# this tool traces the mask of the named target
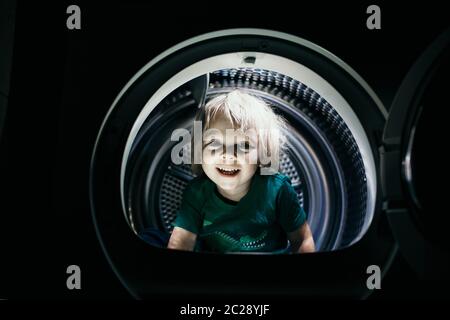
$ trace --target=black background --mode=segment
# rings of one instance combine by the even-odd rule
[[[11,82],[10,102],[1,143],[1,239],[7,253],[2,260],[0,298],[131,298],[109,267],[95,235],[89,206],[88,191],[89,162],[96,136],[106,112],[121,89],[138,70],[159,53],[184,40],[203,33],[229,28],[262,28],[291,33],[311,41],[332,52],[350,65],[367,81],[388,108],[402,79],[423,50],[448,24],[448,14],[441,4],[404,4],[395,6],[378,2],[382,11],[382,30],[366,29],[366,7],[373,3],[351,4],[332,4],[300,1],[281,3],[206,3],[202,5],[106,3],[96,5],[80,2],[53,4],[34,4],[22,2],[17,3],[16,27]],[[400,254],[382,284],[383,289],[373,294],[370,299],[448,297],[437,283],[430,284],[419,282]],[[69,291],[66,287],[66,267],[72,264],[80,265],[82,272],[82,290]],[[81,30],[67,30],[66,25],[68,4],[78,4],[81,9]]]

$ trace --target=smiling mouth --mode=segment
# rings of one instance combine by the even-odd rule
[[[230,177],[236,176],[240,171],[240,169],[232,169],[216,167],[217,171],[223,176]]]

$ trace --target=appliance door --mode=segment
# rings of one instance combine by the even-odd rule
[[[428,281],[445,279],[449,268],[448,224],[449,220],[445,204],[448,173],[446,150],[448,146],[447,118],[444,114],[449,106],[447,98],[450,69],[450,30],[446,30],[426,49],[407,74],[398,91],[392,105],[384,132],[381,156],[382,186],[386,201],[385,206],[389,221],[402,254],[421,279]]]
[[[106,116],[98,136],[91,163],[90,184],[90,200],[97,234],[109,263],[125,287],[136,297],[143,298],[158,294],[292,294],[304,296],[322,296],[361,297],[367,294],[367,267],[374,264],[380,266],[384,276],[398,248],[383,223],[379,177],[379,146],[387,114],[381,102],[363,79],[343,61],[315,44],[288,34],[258,29],[234,29],[210,33],[186,41],[166,51],[141,69],[122,90]],[[194,88],[205,88],[204,82],[209,76],[207,98],[241,86],[269,102],[290,121],[290,155],[282,159],[282,172],[290,176],[295,183],[301,203],[307,208],[308,216],[320,253],[299,255],[249,255],[184,252],[150,246],[140,236],[145,228],[153,227],[168,233],[184,187],[192,176],[189,168],[170,164],[171,134],[175,128],[188,128],[203,95]]]

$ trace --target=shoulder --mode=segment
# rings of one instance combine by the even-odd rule
[[[280,183],[282,183],[289,182],[287,183],[291,184],[291,181],[289,177],[280,173],[275,173],[277,174],[272,175],[273,179]]]
[[[278,189],[282,187],[286,187],[291,185],[291,181],[289,177],[278,172],[272,175],[260,175],[260,179],[262,183],[267,184],[267,185]]]
[[[278,203],[289,200],[289,202],[293,200],[297,201],[297,193],[292,185],[291,179],[287,176],[280,173],[277,173],[272,175],[260,176],[264,182],[263,183],[266,187],[271,193],[276,195],[276,200]]]
[[[259,175],[258,180],[260,181],[259,188],[260,191],[268,201],[278,202],[280,198],[284,198],[281,194],[292,193],[293,189],[290,178],[280,173],[276,173],[272,175]]]

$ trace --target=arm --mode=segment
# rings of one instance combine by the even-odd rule
[[[293,253],[300,253],[315,252],[315,246],[313,237],[309,226],[307,222],[306,222],[297,229],[292,232],[288,232],[288,238],[291,243],[292,249],[291,247]]]
[[[170,249],[175,249],[189,251],[193,251],[196,242],[197,234],[193,233],[189,231],[179,227],[175,227],[172,232],[171,236],[169,240],[168,247]]]

